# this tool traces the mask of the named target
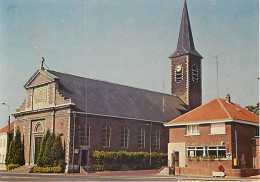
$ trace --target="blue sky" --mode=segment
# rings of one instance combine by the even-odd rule
[[[79,0],[75,1],[65,0],[0,0],[0,97],[0,101],[4,101],[10,105],[12,114],[20,106],[25,98],[25,90],[23,86],[33,73],[39,68],[41,56],[45,57],[47,66],[52,70],[88,77],[150,90],[170,93],[170,62],[168,58],[176,49],[183,4],[183,0]],[[258,101],[259,82],[257,78],[259,73],[259,0],[187,0],[187,3],[196,50],[204,57],[202,61],[202,75],[203,103],[210,101],[216,97],[216,66],[214,57],[219,54],[219,97],[224,98],[227,93],[231,94],[232,101],[242,106],[253,105]],[[0,128],[7,124],[7,107],[0,106]],[[163,81],[166,85],[163,90]]]

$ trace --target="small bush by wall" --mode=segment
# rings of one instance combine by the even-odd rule
[[[9,171],[20,166],[19,164],[9,164],[8,167],[8,171]]]
[[[163,166],[167,165],[167,154],[152,152],[154,153],[142,152],[131,152],[121,151],[117,152],[113,151],[109,152],[105,151],[94,151],[92,157],[92,161],[94,162],[94,166],[96,171],[104,171],[108,170],[110,171],[127,170],[131,170],[152,169],[157,169]],[[151,166],[150,163],[150,156],[151,158]]]
[[[33,173],[63,173],[64,171],[64,169],[63,168],[59,166],[53,167],[43,167],[35,166],[33,169]]]

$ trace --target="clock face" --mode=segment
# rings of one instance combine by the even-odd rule
[[[181,65],[177,65],[176,67],[176,71],[179,72],[182,70],[182,66]]]

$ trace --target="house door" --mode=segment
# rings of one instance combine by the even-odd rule
[[[89,159],[89,151],[87,150],[81,150],[81,166],[86,167],[87,163],[88,165]]]
[[[175,167],[179,167],[179,152],[177,150],[175,153]]]
[[[37,163],[37,159],[39,154],[41,141],[42,139],[42,137],[35,137],[35,153],[34,157],[35,155],[34,160],[35,165]]]

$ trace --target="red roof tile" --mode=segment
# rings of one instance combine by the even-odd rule
[[[0,133],[8,132],[9,128],[8,124],[7,126],[6,126],[0,130]],[[14,129],[14,122],[11,122],[10,125],[10,131],[13,131]]]
[[[218,120],[230,118],[231,119],[243,120],[255,123],[259,123],[259,116],[258,116],[236,104],[232,103],[227,103],[225,99],[223,99],[217,98],[181,116],[173,120],[166,124],[166,126],[170,124],[185,122],[201,121],[214,120]]]

